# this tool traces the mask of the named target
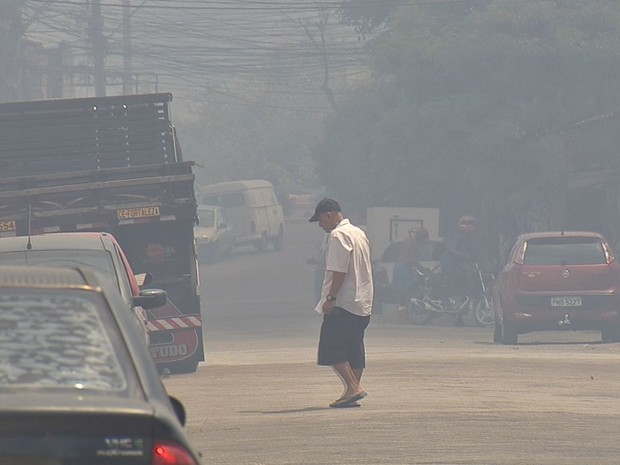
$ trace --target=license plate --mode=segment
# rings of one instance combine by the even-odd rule
[[[551,298],[551,306],[556,307],[577,307],[582,305],[582,301],[580,296],[555,296]]]
[[[150,217],[160,216],[160,210],[158,206],[154,206],[152,207],[146,207],[123,209],[117,210],[117,216],[119,220],[126,219],[130,219]]]
[[[15,231],[16,229],[16,221],[14,220],[0,220],[0,232],[7,231]]]

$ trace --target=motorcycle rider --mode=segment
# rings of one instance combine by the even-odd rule
[[[424,241],[428,240],[429,236],[428,228],[423,227],[413,228],[408,231],[408,235],[400,244],[393,271],[392,287],[397,291],[397,303],[402,308],[406,308],[409,302],[411,288],[414,280],[414,267],[418,262],[416,251],[419,244]]]
[[[451,293],[456,296],[466,295],[472,286],[473,275],[472,266],[477,255],[476,250],[476,238],[478,230],[476,218],[469,215],[459,217],[457,230],[455,234],[446,244],[446,249],[440,258],[440,268],[448,283]],[[455,321],[455,325],[459,326],[463,326],[462,315],[458,314]]]

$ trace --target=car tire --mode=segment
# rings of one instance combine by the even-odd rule
[[[501,334],[502,339],[501,341],[503,345],[518,345],[518,333],[516,329],[506,322],[504,319],[501,324],[501,330],[502,336]]]
[[[218,257],[216,244],[212,244],[211,247],[206,247],[205,254],[205,260],[207,264],[211,264],[217,261]]]
[[[498,344],[502,342],[502,329],[500,324],[497,320],[497,316],[494,324],[493,341],[494,343]]]
[[[620,342],[620,327],[616,326],[611,326],[613,327],[606,328],[601,331],[601,335],[603,343],[604,342]]]

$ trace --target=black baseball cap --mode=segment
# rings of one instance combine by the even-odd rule
[[[340,212],[341,210],[340,206],[338,202],[332,199],[328,198],[323,198],[317,205],[315,209],[314,215],[309,219],[309,222],[315,222],[319,221],[320,214],[327,212]]]

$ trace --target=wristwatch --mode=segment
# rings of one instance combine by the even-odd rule
[[[326,299],[328,302],[332,302],[336,300],[336,296],[329,294],[328,294],[326,298]]]

